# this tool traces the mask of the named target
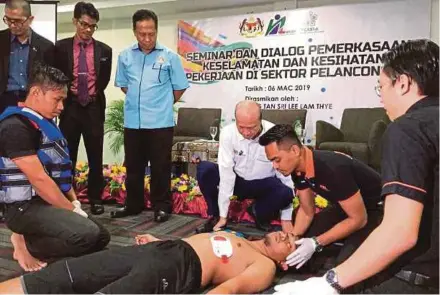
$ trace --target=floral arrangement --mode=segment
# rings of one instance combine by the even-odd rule
[[[173,213],[180,214],[197,214],[205,218],[207,217],[207,205],[195,178],[186,174],[183,174],[178,177],[174,176],[171,179],[171,187],[173,202]],[[104,200],[113,200],[120,204],[124,203],[126,196],[126,188],[125,184],[126,174],[126,167],[116,164],[103,167],[105,186],[102,198]],[[89,168],[87,163],[83,162],[78,162],[76,166],[76,172],[74,176],[74,186],[78,196],[82,201],[87,202],[87,181]],[[254,201],[250,200],[239,201],[237,196],[232,196],[231,199],[230,211],[232,219],[238,221],[254,221],[246,212],[246,208]],[[146,174],[144,183],[145,199],[146,208],[150,208],[151,204],[149,199],[150,191],[150,176]],[[329,206],[329,202],[321,196],[317,195],[315,198],[315,204],[317,212]],[[299,207],[299,200],[297,195],[293,199],[293,206],[295,210]]]
[[[191,201],[195,198],[193,197],[198,197],[202,196],[202,194],[195,178],[186,174],[182,174],[180,177],[176,177],[171,180],[171,184],[172,192],[183,193],[187,194],[187,196],[186,200]]]

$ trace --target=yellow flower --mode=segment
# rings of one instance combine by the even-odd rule
[[[299,200],[299,199],[296,195],[293,199],[293,208],[295,209],[300,205]]]
[[[232,201],[236,200],[239,198],[237,196],[233,195],[230,197],[231,202]]]
[[[125,173],[126,173],[126,167],[122,166],[119,168],[120,172]]]
[[[123,183],[121,188],[122,188],[123,191],[126,191],[126,188],[125,183]]]
[[[112,166],[111,171],[114,173],[118,173],[118,169],[117,166],[113,165],[115,166]]]
[[[181,175],[182,179],[187,180],[189,179],[188,176],[189,175],[183,174],[182,173],[182,177]]]
[[[315,205],[320,208],[326,208],[328,205],[328,201],[324,198],[319,195],[318,194],[315,198]]]
[[[86,162],[80,161],[78,162],[77,163],[76,167],[78,170],[82,170],[84,168],[85,164],[85,163]]]
[[[187,185],[180,185],[182,186],[178,187],[178,191],[180,192],[184,192],[188,190],[188,189]]]

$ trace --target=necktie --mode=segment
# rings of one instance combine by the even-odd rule
[[[79,103],[83,106],[87,105],[89,101],[88,86],[88,72],[85,46],[86,48],[86,43],[82,42],[80,44],[80,50],[78,62],[78,99]]]

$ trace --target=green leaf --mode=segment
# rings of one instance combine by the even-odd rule
[[[110,149],[114,155],[118,154],[122,147],[124,142],[123,140],[124,128],[124,100],[116,100],[111,103],[107,109],[106,118],[104,125],[104,134],[107,134],[110,140]]]

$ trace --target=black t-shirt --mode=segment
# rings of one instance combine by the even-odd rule
[[[411,270],[437,278],[439,274],[439,97],[427,97],[414,104],[405,114],[389,125],[384,137],[382,161],[382,175],[383,185],[382,194],[384,198],[390,194],[395,194],[421,202],[424,206],[417,245],[399,259],[405,264],[404,269]]]
[[[298,175],[291,175],[296,189],[300,190],[308,188],[330,201],[334,203],[345,200],[349,198],[359,191],[367,208],[376,208],[377,204],[380,200],[381,184],[380,175],[370,167],[356,159],[344,154],[338,152],[318,150],[314,151],[306,150],[306,173]]]
[[[25,156],[34,155],[36,154],[40,144],[41,133],[28,118],[18,115],[13,115],[0,122],[0,156],[10,158],[12,159]]]

